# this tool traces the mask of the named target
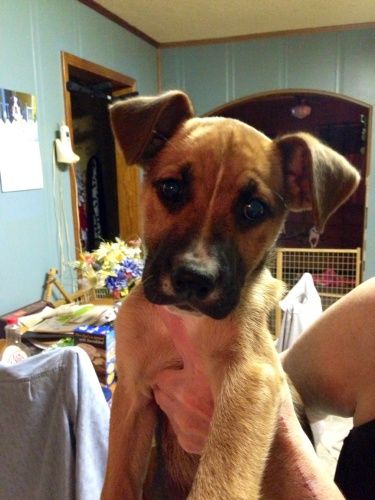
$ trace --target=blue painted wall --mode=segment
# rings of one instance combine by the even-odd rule
[[[42,293],[44,277],[48,267],[60,267],[61,249],[58,239],[56,211],[66,211],[67,241],[62,250],[65,261],[74,260],[74,248],[68,171],[54,170],[52,159],[54,135],[64,115],[60,51],[69,52],[125,74],[136,79],[141,93],[150,94],[157,92],[157,56],[155,48],[75,0],[1,0],[0,7],[1,30],[0,35],[0,87],[32,93],[37,95],[40,144],[43,164],[44,188],[40,190],[6,193],[0,192],[0,313],[38,299]],[[310,35],[252,40],[239,42],[166,49],[162,49],[162,84],[164,89],[183,88],[191,95],[198,113],[202,114],[222,104],[244,96],[276,89],[303,88],[340,93],[363,101],[371,105],[375,104],[375,30],[367,29]],[[365,278],[375,274],[375,175],[370,175],[369,182],[368,234]],[[62,277],[63,285],[70,287],[72,279],[71,272]],[[370,143],[375,151],[375,127]],[[63,201],[56,199],[59,189],[62,193]]]
[[[157,91],[157,54],[155,48],[75,0],[0,0],[0,87],[35,94],[37,98],[39,134],[43,166],[44,188],[39,190],[6,193],[0,192],[0,314],[41,298],[45,274],[49,267],[59,267],[61,258],[55,211],[65,210],[67,225],[67,242],[62,249],[66,261],[75,259],[70,196],[69,176],[67,171],[53,170],[52,156],[55,133],[64,116],[62,80],[60,58],[60,51],[66,51],[137,79],[138,88],[141,93],[152,94]],[[72,280],[71,272],[67,272],[62,278],[63,284],[69,288]],[[57,194],[61,189],[63,201],[59,201]]]
[[[362,101],[372,106],[375,104],[375,29],[357,30],[252,40],[238,42],[163,49],[162,54],[162,89],[180,88],[186,90],[193,100],[197,113],[202,114],[235,99],[262,92],[280,89],[309,89],[320,90],[342,94]],[[375,276],[375,173],[369,176],[369,198],[365,277]],[[375,143],[375,127],[373,127],[371,142],[371,172],[375,171],[374,159]]]

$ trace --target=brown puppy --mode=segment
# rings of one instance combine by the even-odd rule
[[[166,441],[161,448],[164,490],[158,492],[161,498],[188,498],[198,500],[260,498],[263,472],[273,436],[285,380],[267,325],[269,312],[279,299],[282,287],[264,267],[265,260],[277,237],[289,210],[312,210],[317,230],[322,231],[328,218],[352,193],[359,181],[359,174],[345,159],[308,134],[291,134],[272,141],[258,131],[236,120],[223,118],[194,118],[191,103],[185,94],[175,91],[153,98],[137,98],[111,107],[112,126],[127,162],[141,164],[145,170],[143,198],[143,234],[147,255],[142,285],[135,289],[121,308],[117,321],[117,358],[118,380],[112,407],[108,466],[102,498],[106,500],[137,499],[141,497],[155,427],[159,419],[159,439]],[[208,378],[215,406],[207,444],[201,457],[187,454],[179,446],[165,416],[160,419],[152,390],[154,377],[165,368],[181,368],[182,362],[155,304],[167,305],[184,316],[192,348]]]

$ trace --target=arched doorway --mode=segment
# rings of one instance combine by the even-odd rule
[[[320,236],[319,249],[310,250],[309,239],[310,230],[313,226],[312,214],[308,212],[290,213],[277,243],[278,250],[274,261],[270,261],[271,270],[278,278],[284,281],[289,289],[299,280],[304,271],[311,273],[325,309],[359,283],[364,270],[363,259],[366,235],[367,195],[366,191],[369,160],[369,142],[372,113],[372,108],[365,103],[336,94],[309,90],[288,90],[264,93],[246,97],[226,104],[209,112],[206,116],[223,116],[238,119],[258,129],[271,138],[290,132],[305,131],[313,134],[342,154],[361,172],[361,182],[357,190],[352,196],[329,220],[324,234]],[[271,320],[271,330],[278,335],[281,324],[281,312],[277,308],[275,317]]]
[[[362,178],[359,188],[345,205],[340,208],[330,220],[326,230],[319,243],[319,248],[364,248],[366,223],[366,179],[368,171],[369,157],[368,139],[371,122],[371,107],[365,103],[336,94],[309,90],[294,90],[277,91],[253,95],[226,104],[209,112],[206,116],[224,116],[238,119],[260,130],[272,138],[287,132],[300,131],[307,131],[320,138],[334,149],[341,153],[360,171]],[[282,247],[309,247],[309,231],[313,225],[310,211],[309,212],[291,213],[278,243]],[[305,105],[306,116],[302,118],[295,116],[299,114],[294,108],[300,104]]]

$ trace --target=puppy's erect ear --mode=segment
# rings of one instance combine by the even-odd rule
[[[328,219],[347,199],[355,190],[360,180],[360,176],[356,169],[342,156],[309,134],[305,133],[298,133],[283,136],[275,141],[283,157],[285,182],[286,187],[288,208],[293,211],[312,210],[316,229],[322,233]]]
[[[136,163],[143,165],[147,164],[173,134],[182,122],[193,116],[193,110],[192,105],[187,95],[179,91],[170,91],[155,97],[139,97],[116,103],[110,107],[110,112],[112,127],[117,140],[121,147],[126,161],[130,165]]]

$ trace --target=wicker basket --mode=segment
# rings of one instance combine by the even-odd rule
[[[95,298],[98,299],[109,299],[113,298],[113,297],[106,287],[102,287],[104,288],[97,288],[93,290]]]
[[[76,301],[81,304],[88,303],[97,303],[101,301],[111,302],[115,300],[113,296],[109,292],[106,288],[100,288],[96,289],[92,288],[86,290],[78,297]]]

